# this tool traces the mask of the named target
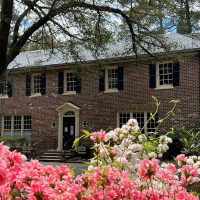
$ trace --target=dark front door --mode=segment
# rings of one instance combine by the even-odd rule
[[[75,117],[64,117],[63,120],[63,149],[71,149],[74,141],[75,139]]]

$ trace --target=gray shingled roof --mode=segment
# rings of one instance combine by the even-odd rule
[[[9,64],[8,68],[10,69],[12,68],[31,67],[38,66],[57,65],[67,63],[71,63],[76,62],[72,55],[68,53],[63,54],[62,52],[56,49],[52,52],[49,50],[40,50],[34,51],[22,52],[17,56],[13,62]],[[182,35],[177,33],[169,33],[164,36],[167,42],[171,47],[171,51],[198,49],[200,48],[200,40],[195,39],[191,37]],[[131,42],[126,40],[115,43],[108,44],[104,50],[102,50],[98,56],[99,59],[104,59],[121,57],[126,56],[134,56],[134,52],[131,49]],[[90,50],[83,46],[79,46],[78,49],[79,54],[82,60],[87,61],[91,61],[97,59]],[[164,49],[160,48],[152,48],[148,49],[153,53],[157,53],[164,52]],[[139,50],[139,54],[143,54],[145,53],[138,48]]]

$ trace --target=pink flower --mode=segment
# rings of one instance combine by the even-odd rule
[[[154,175],[156,171],[157,171],[159,167],[158,162],[158,160],[156,159],[149,160],[145,159],[146,160],[142,160],[140,163],[137,174],[139,177],[143,177],[145,179],[150,179],[152,175]]]
[[[5,184],[7,180],[6,171],[5,169],[1,168],[0,169],[0,186]]]
[[[90,139],[97,143],[100,143],[101,141],[106,142],[107,140],[107,136],[105,131],[101,130],[100,131],[94,132],[91,133]]]
[[[176,157],[176,158],[181,165],[185,164],[186,163],[186,159],[187,159],[185,155],[183,154],[181,154]]]

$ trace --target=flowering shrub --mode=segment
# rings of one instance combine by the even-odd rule
[[[73,178],[68,167],[64,165],[55,167],[42,165],[36,160],[31,160],[30,162],[26,162],[23,155],[14,151],[12,152],[5,146],[0,142],[0,200],[70,200],[81,199],[85,200],[100,199],[133,199],[135,200],[140,199],[145,200],[150,199],[155,200],[159,199],[172,200],[172,199],[179,200],[196,200],[199,198],[186,191],[186,186],[191,184],[199,179],[199,168],[200,158],[196,157],[188,158],[183,155],[177,157],[179,164],[178,168],[172,164],[163,164],[160,166],[158,159],[147,160],[149,159],[142,160],[138,166],[137,173],[133,176],[128,171],[119,169],[110,165],[99,167],[95,167],[87,172],[75,178]]]
[[[21,154],[15,151],[11,152],[7,147],[0,143],[0,200],[80,200],[108,200],[112,199],[149,200],[198,200],[199,198],[187,190],[188,186],[200,181],[200,157],[195,156],[187,157],[183,154],[177,156],[177,165],[170,163],[159,163],[158,159],[162,154],[168,150],[168,144],[173,141],[166,134],[161,136],[155,134],[157,137],[153,137],[152,133],[148,134],[143,134],[135,119],[130,119],[127,124],[123,126],[107,133],[103,130],[90,133],[85,131],[87,137],[94,141],[95,156],[91,161],[88,171],[75,178],[73,177],[69,168],[65,165],[61,165],[56,167],[48,166],[44,166],[36,160],[26,161],[25,157]]]

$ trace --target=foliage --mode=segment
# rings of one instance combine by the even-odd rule
[[[145,159],[141,161],[138,167],[137,173],[133,176],[125,170],[121,170],[109,165],[100,167],[96,167],[77,177],[73,178],[71,171],[66,165],[62,165],[54,167],[50,166],[44,166],[36,160],[32,160],[29,162],[25,162],[23,155],[14,151],[12,153],[6,146],[0,145],[0,196],[2,200],[57,200],[55,199],[64,200],[68,199],[70,200],[81,199],[85,200],[94,199],[103,199],[107,200],[112,199],[140,199],[145,200],[149,199],[156,200],[160,199],[173,200],[180,200],[184,199],[191,200],[198,200],[198,197],[188,192],[186,187],[199,180],[199,176],[200,158],[196,157],[188,158],[183,155],[179,155],[177,158],[178,163],[177,167],[173,164],[164,164],[160,165],[158,159]]]
[[[84,130],[84,135],[80,138],[75,140],[74,144],[76,145],[80,139],[90,137],[90,139],[94,141],[94,145],[95,155],[91,160],[91,165],[98,166],[102,166],[106,164],[112,165],[118,167],[122,169],[126,169],[133,173],[137,170],[138,164],[143,159],[150,158],[161,158],[163,155],[169,148],[168,144],[172,143],[172,139],[167,136],[173,133],[173,129],[162,135],[159,133],[159,129],[162,123],[170,116],[174,114],[174,110],[179,100],[173,100],[170,102],[172,106],[171,110],[166,113],[166,116],[156,122],[157,126],[154,132],[143,133],[144,128],[151,120],[155,121],[155,117],[159,109],[160,104],[157,99],[153,97],[156,107],[156,112],[152,113],[146,124],[140,129],[137,122],[135,119],[130,119],[126,124],[119,128],[112,130],[107,133],[103,130],[96,132],[89,133],[89,132]]]
[[[20,147],[22,148],[25,143],[26,145],[27,139],[26,137],[16,136],[9,136],[7,137],[3,136],[5,137],[0,137],[0,142],[3,142],[7,145],[12,148],[16,148]]]
[[[54,167],[50,166],[44,166],[36,160],[26,161],[25,157],[21,154],[15,151],[11,152],[8,147],[0,143],[0,198],[3,200],[51,200],[90,200],[95,199],[99,200],[103,199],[107,200],[114,199],[127,199],[134,200],[138,199],[145,200],[158,200],[162,199],[169,200],[198,200],[198,188],[194,189],[193,185],[200,182],[200,157],[194,156],[187,157],[183,154],[178,155],[175,160],[175,164],[160,162],[157,158],[161,157],[163,153],[168,150],[168,144],[172,142],[167,133],[164,135],[157,135],[158,129],[155,129],[155,133],[150,132],[142,135],[142,130],[135,119],[130,119],[126,125],[107,133],[106,131],[102,130],[90,133],[84,129],[85,138],[89,137],[94,143],[95,154],[86,172],[81,175],[74,178],[73,173],[66,165],[62,165]],[[168,112],[164,118],[158,121],[158,128],[162,122],[172,114],[178,101],[171,101],[172,105],[172,109]],[[157,106],[156,112],[151,114],[151,120],[154,118],[159,106],[159,102],[154,98]],[[75,145],[79,142],[76,140]]]
[[[104,1],[97,0],[89,1],[85,0],[81,1],[63,1],[51,0],[47,1],[39,0],[27,1],[17,0],[2,0],[0,3],[0,11],[1,15],[0,22],[0,61],[1,65],[0,70],[0,76],[5,71],[7,67],[21,51],[36,49],[52,49],[51,53],[53,53],[53,49],[59,47],[59,51],[67,58],[78,58],[78,61],[84,59],[80,52],[80,46],[89,50],[92,56],[98,60],[102,51],[104,51],[108,42],[119,42],[119,37],[128,38],[132,44],[132,50],[128,48],[122,53],[130,55],[131,50],[133,54],[137,54],[142,50],[151,55],[151,50],[155,47],[163,47],[168,50],[165,40],[162,40],[162,33],[170,28],[163,25],[166,18],[174,19],[174,15],[168,17],[169,13],[173,13],[173,4],[170,0],[154,1],[143,0],[141,1],[125,1],[121,0],[113,1],[114,0]]]
[[[183,130],[183,134],[181,135],[180,140],[183,146],[182,150],[182,154],[183,153],[187,155],[200,155],[200,131],[198,130],[190,129],[192,130]]]

